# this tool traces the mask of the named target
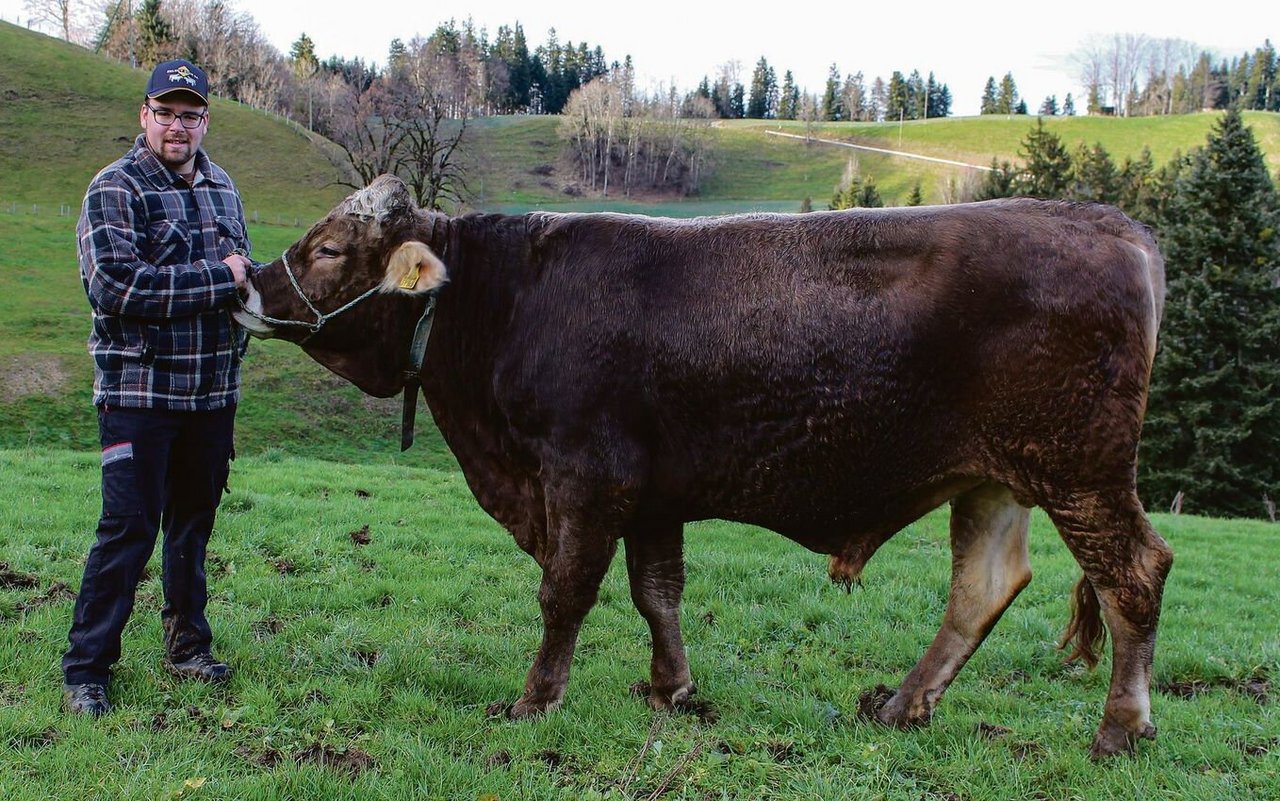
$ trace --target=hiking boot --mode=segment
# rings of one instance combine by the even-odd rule
[[[99,717],[112,710],[107,698],[105,685],[94,683],[83,684],[64,684],[64,690],[63,701],[66,711],[78,715],[86,715],[94,717]]]
[[[167,671],[181,678],[195,680],[210,683],[220,683],[228,680],[231,672],[228,665],[218,660],[209,653],[199,653],[184,661],[178,662],[167,660],[163,664]]]

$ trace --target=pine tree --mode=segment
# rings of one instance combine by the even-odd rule
[[[764,119],[770,116],[769,97],[774,88],[771,80],[772,70],[765,57],[762,56],[753,71],[749,95],[746,105],[745,116],[752,119]]]
[[[975,195],[975,200],[986,200],[1013,196],[1017,194],[1017,187],[1018,169],[1008,161],[999,162],[993,157],[991,169],[985,173],[984,178]]]
[[[1056,95],[1049,95],[1042,103],[1037,113],[1042,116],[1058,116],[1059,110]]]
[[[1149,225],[1155,225],[1159,217],[1158,209],[1159,187],[1157,183],[1154,168],[1154,162],[1150,148],[1145,146],[1137,159],[1126,158],[1118,173],[1118,194],[1117,205],[1129,215]]]
[[[735,83],[730,96],[729,109],[729,118],[734,119],[740,119],[744,117],[745,113],[745,89],[741,83]]]
[[[1099,142],[1091,148],[1081,143],[1073,163],[1073,180],[1068,195],[1069,199],[1081,201],[1093,201],[1114,204],[1118,203],[1120,196],[1120,178],[1116,167],[1109,154]]]
[[[980,114],[985,115],[998,113],[997,100],[997,92],[996,83],[993,77],[989,77],[984,88],[981,99],[980,110]]]
[[[906,206],[910,207],[914,207],[923,205],[923,197],[920,183],[918,182],[913,185],[912,190],[907,199]]]
[[[794,120],[798,117],[800,105],[800,96],[799,89],[796,85],[791,70],[785,72],[779,99],[778,118],[785,120]]]
[[[1043,119],[1038,118],[1034,127],[1023,141],[1020,153],[1024,161],[1024,168],[1017,183],[1018,194],[1045,199],[1060,199],[1066,197],[1071,184],[1072,168],[1070,153],[1058,135],[1045,128]]]
[[[1064,99],[1061,113],[1064,116],[1075,116],[1075,103],[1072,94],[1068,93]]]
[[[842,113],[840,91],[840,76],[837,66],[834,62],[830,67],[827,81],[825,87],[820,111],[821,119],[827,121],[835,121],[843,119]]]
[[[169,48],[174,38],[172,27],[161,12],[161,0],[145,0],[140,9],[136,12],[138,39],[137,52],[140,63],[149,69],[170,56]]]
[[[898,121],[902,119],[913,119],[909,110],[908,85],[901,72],[895,70],[891,75],[888,85],[887,103],[885,111],[886,119],[890,121]]]
[[[1022,107],[1021,113],[1025,114],[1025,104],[1021,103],[1016,84],[1011,73],[1007,73],[1000,82],[996,99],[996,113],[1003,114],[1010,114],[1019,113],[1018,108]]]
[[[1214,125],[1205,146],[1187,158],[1173,179],[1173,190],[1160,224],[1161,247],[1166,256],[1167,295],[1143,438],[1139,485],[1145,497],[1163,509],[1179,491],[1185,494],[1184,509],[1200,514],[1261,517],[1265,498],[1280,497],[1280,305],[1276,290],[1280,273],[1280,200],[1253,135],[1233,109]]]

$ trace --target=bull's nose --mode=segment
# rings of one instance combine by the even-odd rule
[[[274,336],[274,327],[260,318],[263,314],[263,308],[261,296],[250,282],[246,287],[240,290],[239,307],[233,311],[233,319],[252,335],[259,338],[270,338]]]

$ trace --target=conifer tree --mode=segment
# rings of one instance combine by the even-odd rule
[[[137,28],[138,36],[137,55],[142,65],[149,68],[171,56],[170,46],[174,38],[172,27],[161,12],[161,0],[145,0],[137,14]]]
[[[840,91],[841,86],[839,70],[834,62],[830,67],[827,81],[825,87],[820,110],[821,119],[827,121],[835,121],[843,119],[842,113]]]
[[[997,92],[996,83],[993,77],[989,77],[984,88],[981,99],[980,110],[980,114],[986,115],[998,113],[997,100]]]
[[[800,94],[799,89],[796,85],[791,71],[787,70],[784,74],[783,82],[779,97],[778,118],[785,120],[796,120],[799,113],[800,105]]]
[[[1017,194],[1017,187],[1018,169],[1008,161],[999,162],[993,157],[991,169],[985,173],[984,178],[975,195],[975,200],[986,200],[1013,196]]]
[[[914,207],[923,205],[923,197],[920,183],[916,182],[913,186],[912,190],[907,199],[906,206],[910,207]]]
[[[1007,73],[1000,82],[996,99],[996,113],[1003,114],[1026,113],[1025,106],[1020,99],[1016,84],[1011,73]]]
[[[1158,508],[1167,508],[1177,493],[1184,493],[1183,510],[1209,515],[1262,516],[1265,498],[1280,498],[1280,299],[1276,286],[1280,275],[1280,200],[1253,135],[1233,108],[1215,124],[1205,146],[1187,158],[1173,179],[1173,188],[1160,225],[1160,243],[1166,258],[1167,293],[1143,436],[1139,486],[1144,498]]]
[[[770,96],[776,94],[776,83],[773,70],[769,65],[766,58],[762,56],[757,63],[752,75],[750,90],[746,104],[745,117],[753,119],[764,119],[773,116],[770,106]]]
[[[1073,161],[1073,178],[1068,197],[1073,200],[1102,202],[1116,205],[1120,198],[1120,179],[1115,163],[1100,142],[1091,147],[1081,144]]]
[[[1144,147],[1138,158],[1126,158],[1118,173],[1118,194],[1117,205],[1129,215],[1149,225],[1155,225],[1158,219],[1158,199],[1161,193],[1155,175],[1153,156],[1149,147]]]
[[[1018,179],[1016,188],[1019,194],[1046,199],[1060,199],[1066,197],[1071,184],[1072,166],[1070,153],[1058,135],[1045,128],[1043,119],[1038,118],[1034,127],[1023,141],[1020,153],[1024,160],[1024,168]]]

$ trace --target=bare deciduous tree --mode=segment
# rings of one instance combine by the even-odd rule
[[[392,122],[399,134],[395,155],[396,170],[415,194],[416,203],[424,208],[439,209],[446,200],[460,201],[466,189],[465,172],[459,152],[464,143],[468,121],[476,104],[485,102],[483,70],[478,52],[474,47],[453,48],[448,37],[434,36],[427,40],[416,38],[408,44],[405,59],[385,76],[394,94],[395,112]]]
[[[68,42],[84,45],[88,43],[92,37],[91,21],[93,10],[88,0],[25,0],[24,7],[29,16],[29,20],[41,25],[47,25],[56,31],[56,35]]]
[[[581,184],[607,195],[618,184],[617,169],[621,168],[622,191],[628,195],[640,189],[671,190],[686,194],[696,191],[710,158],[710,121],[717,113],[710,99],[696,95],[681,101],[675,92],[658,93],[652,98],[635,96],[632,82],[621,68],[592,80],[571,95],[563,113],[561,131],[570,143],[571,158],[579,170]]]
[[[354,188],[361,188],[380,175],[395,172],[397,156],[404,134],[397,122],[399,103],[385,80],[379,77],[366,87],[339,81],[335,88],[333,114],[329,136],[344,152],[357,180],[341,182]]]

